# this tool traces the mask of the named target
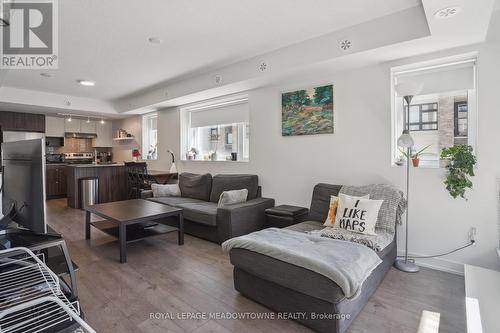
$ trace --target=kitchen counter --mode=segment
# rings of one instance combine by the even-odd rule
[[[124,166],[124,164],[67,164],[67,172],[68,206],[74,208],[81,208],[79,179],[87,177],[96,177],[99,179],[98,190],[98,202],[103,203],[124,200],[128,199],[127,169]]]
[[[121,163],[105,163],[103,164],[67,164],[67,166],[77,168],[90,168],[109,167],[124,167],[125,165]]]

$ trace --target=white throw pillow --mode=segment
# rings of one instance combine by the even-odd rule
[[[330,201],[329,210],[327,217],[323,225],[329,227],[333,227],[335,223],[336,219],[336,215],[338,210],[338,204],[339,198],[336,196],[331,195],[330,197]],[[370,199],[369,198],[369,194],[368,194],[358,198]]]
[[[222,206],[234,204],[238,203],[242,203],[247,201],[248,194],[248,190],[246,189],[242,189],[240,190],[236,190],[226,191],[222,192],[219,198],[218,205],[218,207],[222,207]]]
[[[164,184],[166,185],[158,184],[151,184],[151,188],[153,192],[153,197],[180,197],[181,195],[180,189],[178,184]]]
[[[334,228],[338,228],[354,232],[371,235],[376,235],[375,230],[375,226],[377,221],[379,210],[384,200],[375,200],[367,199],[340,194],[337,213]]]

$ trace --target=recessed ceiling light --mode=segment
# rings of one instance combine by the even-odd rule
[[[151,43],[156,44],[160,44],[162,43],[162,39],[158,37],[149,37],[148,40]]]
[[[446,7],[439,10],[434,13],[434,16],[439,19],[446,19],[451,17],[457,14],[461,9],[461,7],[456,6],[454,7]]]
[[[77,81],[80,85],[87,86],[95,86],[95,82],[94,81],[84,80],[77,80]]]
[[[53,73],[52,73],[42,72],[44,73],[40,73],[40,76],[48,78],[51,78],[55,76]]]

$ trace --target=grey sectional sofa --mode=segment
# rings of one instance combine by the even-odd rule
[[[183,208],[183,213],[186,233],[215,242],[221,243],[230,238],[250,233],[265,228],[265,209],[274,207],[274,199],[261,198],[261,188],[258,184],[258,175],[232,174],[222,174],[213,176],[209,174],[203,174],[181,173],[179,177],[179,185],[181,192],[181,197],[170,197],[148,198],[148,200],[168,205]],[[221,193],[227,190],[248,189],[248,200],[244,203],[229,205],[222,207],[218,207],[217,203]],[[165,221],[169,224],[176,225],[176,221]]]
[[[327,332],[342,333],[346,331],[352,321],[356,317],[377,288],[392,265],[397,255],[396,241],[395,236],[390,244],[377,254],[383,261],[371,274],[362,285],[360,294],[352,299],[345,298],[343,292],[336,283],[324,276],[299,266],[287,263],[259,253],[240,248],[234,248],[230,250],[230,259],[234,267],[234,284],[236,289],[245,296],[278,312],[295,313],[306,313],[305,317],[296,319],[301,323],[319,332]],[[330,195],[337,196],[342,186],[338,185],[318,184],[314,188],[308,221],[287,228],[303,232],[322,229],[329,210]]]

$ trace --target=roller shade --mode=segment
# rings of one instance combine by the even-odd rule
[[[418,95],[423,95],[455,91],[474,89],[475,82],[474,77],[474,70],[475,62],[471,61],[466,63],[444,66],[439,68],[429,69],[399,73],[395,73],[396,83],[401,84],[410,83],[423,84],[422,90]]]
[[[197,110],[190,111],[190,127],[204,127],[236,123],[248,122],[249,117],[248,102],[220,106]]]

